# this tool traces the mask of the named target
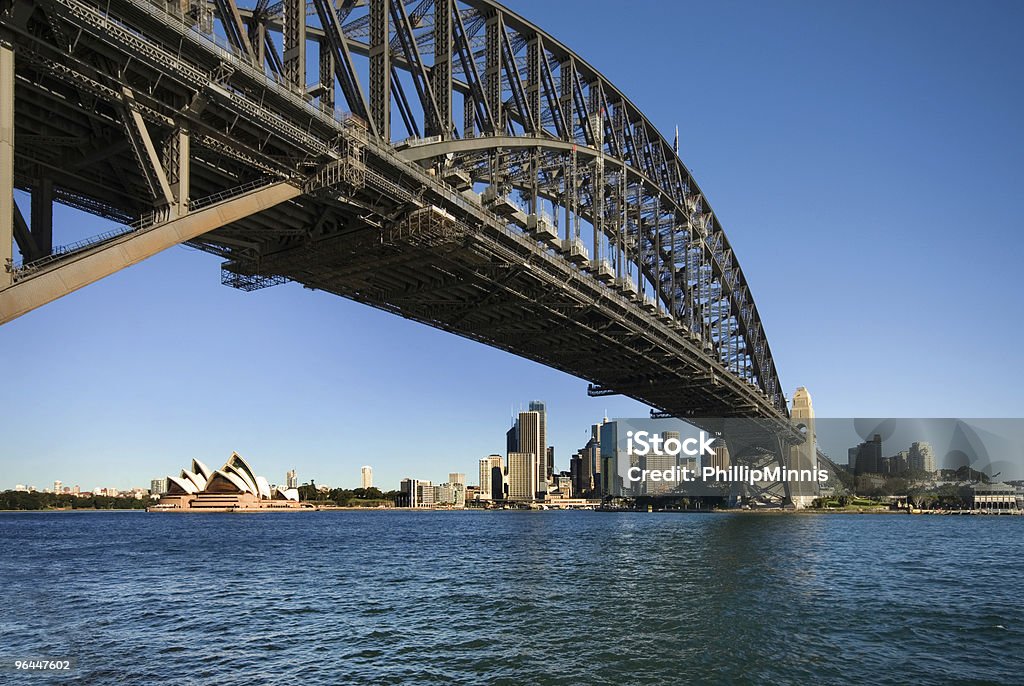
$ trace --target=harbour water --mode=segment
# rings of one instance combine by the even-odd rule
[[[160,516],[135,512],[0,513],[0,572],[5,596],[0,622],[0,683],[174,684],[480,684],[873,683],[877,684],[1020,683],[1024,627],[1020,562],[1024,557],[1024,518],[563,512],[340,512]],[[63,674],[13,672],[14,659],[74,659],[74,668]]]

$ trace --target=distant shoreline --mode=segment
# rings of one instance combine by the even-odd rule
[[[502,509],[496,508],[446,508],[348,507],[334,506],[330,507],[294,509],[287,512],[330,512],[334,511],[357,512],[402,512],[406,513],[469,512],[558,512],[581,511],[609,514],[652,514],[763,515],[774,516],[785,515],[910,515],[947,516],[1024,516],[1024,511],[986,512],[965,510],[961,511],[948,511],[928,510],[915,512],[877,508],[834,510],[804,508],[795,510],[761,508],[757,509],[667,510],[646,511],[642,510],[585,510],[578,508],[521,509],[517,508]],[[76,508],[52,508],[36,510],[0,510],[0,514],[19,513],[120,513],[129,512],[148,513],[145,508],[112,508],[108,509]],[[242,514],[276,512],[283,512],[287,510],[264,509],[266,510],[211,511],[207,512],[185,511],[175,512],[168,509],[168,514]]]

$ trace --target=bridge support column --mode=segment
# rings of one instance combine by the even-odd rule
[[[188,213],[189,207],[190,179],[190,143],[189,132],[186,126],[181,125],[169,137],[164,154],[163,166],[168,182],[172,200],[171,211],[171,216],[179,217]]]
[[[33,259],[51,254],[53,250],[52,224],[53,216],[53,183],[51,179],[38,179],[32,191],[31,202],[31,213],[30,217],[32,237],[36,251]]]
[[[287,182],[278,182],[167,221],[148,229],[142,229],[78,254],[70,255],[38,273],[27,275],[16,283],[0,288],[0,325],[4,323],[176,245],[294,198],[302,195],[302,189]]]
[[[13,267],[13,235],[14,213],[13,180],[14,152],[14,55],[13,46],[0,37],[0,289],[9,285],[13,282],[13,273],[8,269]]]

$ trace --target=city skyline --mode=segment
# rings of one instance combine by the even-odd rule
[[[617,28],[582,19],[571,3],[517,2],[511,8],[543,23],[627,91],[664,134],[680,126],[680,151],[724,223],[754,291],[787,393],[804,384],[814,389],[819,416],[1024,416],[1023,370],[993,366],[987,342],[972,327],[953,324],[954,312],[997,321],[1017,306],[1016,267],[1023,241],[1013,197],[1020,182],[1022,138],[1015,115],[1021,108],[1019,41],[995,3],[975,8],[919,2],[864,7],[858,13],[826,6],[809,9],[819,33],[806,36],[807,19],[791,7],[674,7],[640,3],[633,10],[637,22],[656,31],[641,53],[608,54]],[[123,475],[140,485],[183,458],[238,452],[347,484],[363,462],[373,462],[379,482],[394,483],[425,464],[430,475],[443,476],[453,451],[471,460],[501,452],[509,398],[544,397],[553,420],[549,440],[565,467],[592,422],[607,416],[644,416],[649,407],[621,397],[586,398],[586,382],[487,347],[291,283],[249,295],[219,285],[217,258],[178,247],[3,326],[0,349],[5,360],[37,360],[40,364],[10,364],[5,377],[12,399],[0,419],[2,480],[12,485],[34,477],[21,472],[25,463],[53,478],[111,484]],[[689,93],[662,89],[646,61],[678,62],[677,27],[692,21],[736,44],[727,52],[692,48],[685,56],[706,71],[711,107],[693,107]],[[953,168],[959,193],[972,199],[972,230],[1003,247],[989,255],[985,278],[947,278],[963,271],[963,221],[948,209]],[[55,242],[66,243],[110,229],[109,223],[56,206]],[[416,458],[380,448],[371,437],[382,434],[423,447]],[[1018,340],[1024,325],[1010,317],[1005,336]]]

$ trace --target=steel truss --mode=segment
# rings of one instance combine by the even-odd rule
[[[248,290],[292,279],[543,362],[591,381],[596,392],[623,392],[679,416],[789,416],[772,357],[752,295],[717,217],[674,149],[619,89],[551,35],[490,0],[319,0],[239,5],[233,0],[0,0],[0,86],[15,112],[0,111],[15,135],[0,140],[0,227],[16,238],[25,265],[54,254],[45,206],[56,200],[120,221],[158,211],[168,221],[194,211],[189,202],[259,179],[274,178],[302,189],[302,194],[183,241],[226,258],[225,282]],[[34,204],[29,221],[8,201],[13,187],[32,191]],[[7,283],[32,280],[5,254],[10,261]]]

